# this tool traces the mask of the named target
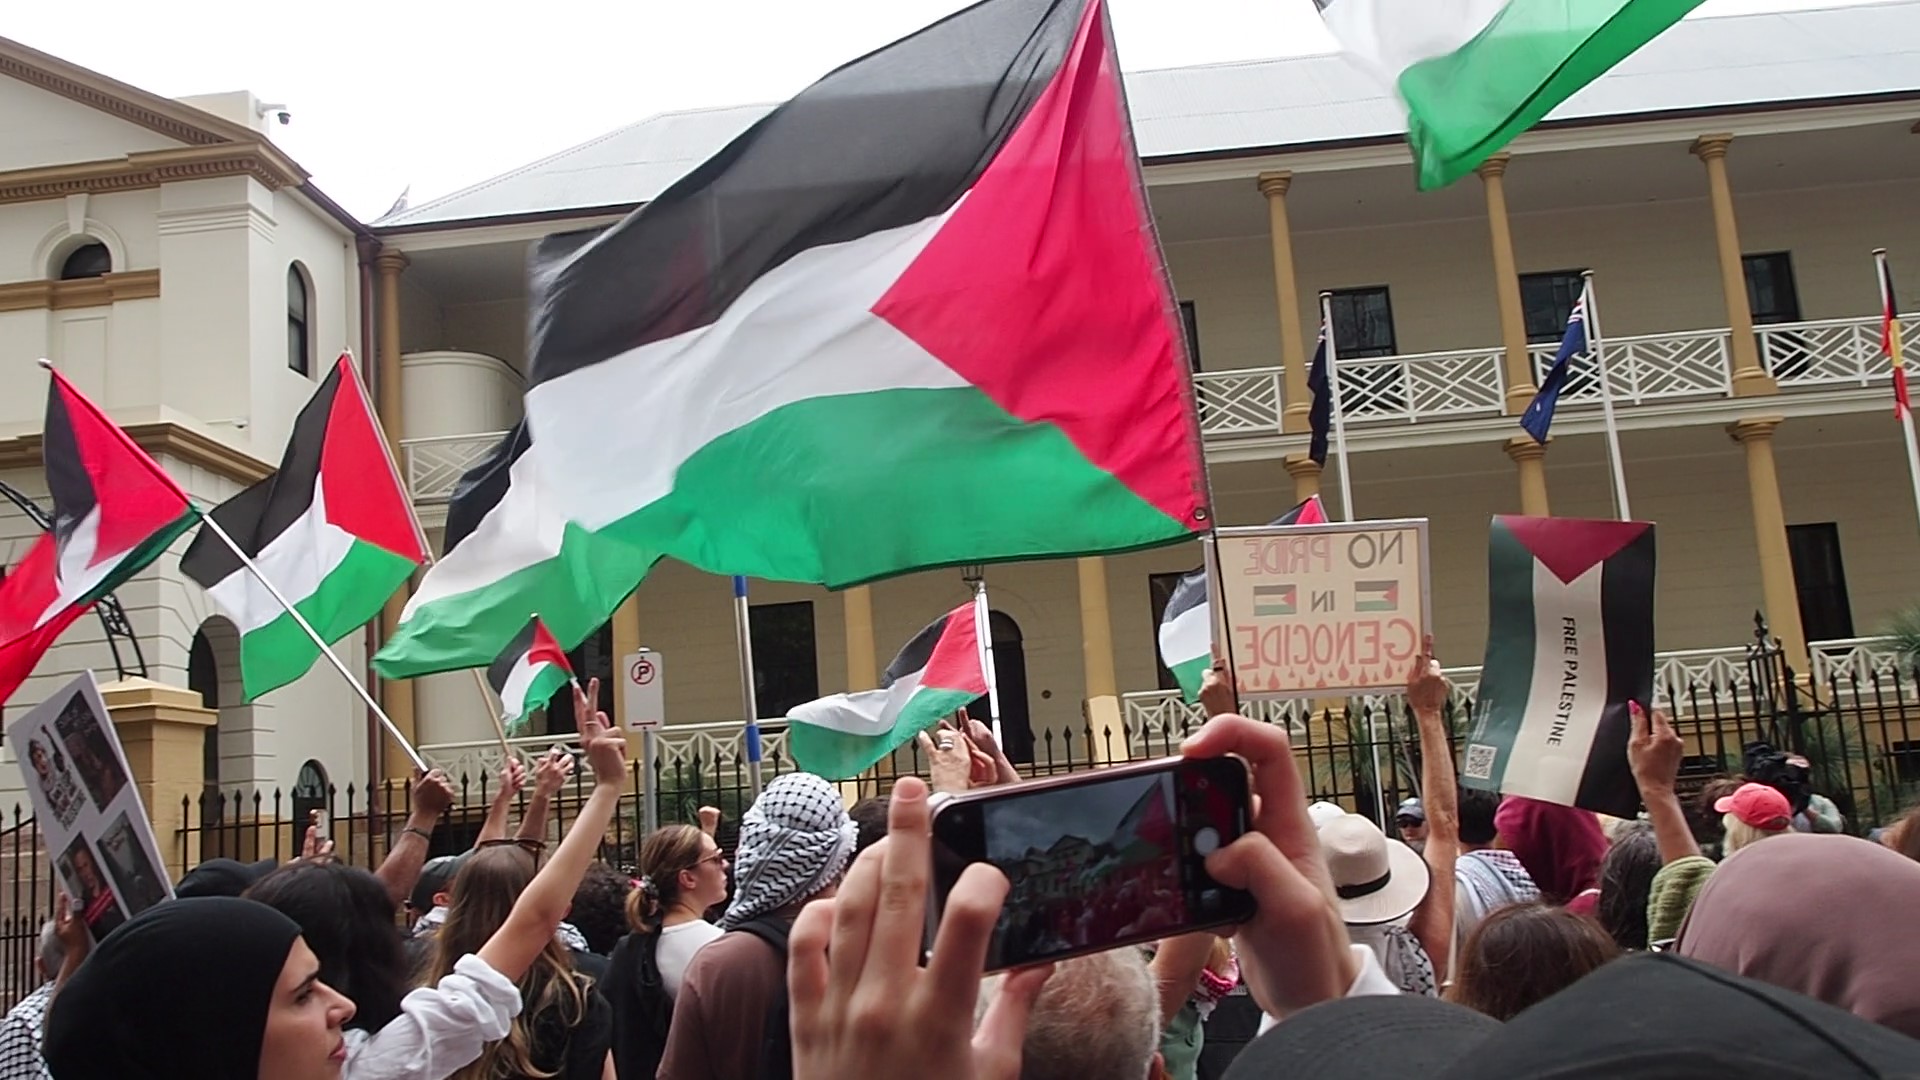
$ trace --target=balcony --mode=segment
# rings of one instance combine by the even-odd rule
[[[1339,365],[1344,420],[1349,431],[1455,420],[1501,418],[1506,388],[1502,349],[1495,347],[1341,361]],[[1724,399],[1732,397],[1730,331],[1722,328],[1603,339],[1601,345],[1617,407]],[[1885,385],[1891,372],[1880,352],[1880,319],[1854,318],[1769,325],[1755,330],[1761,361],[1787,394]],[[1222,448],[1237,441],[1278,436],[1284,400],[1279,366],[1202,372],[1193,377],[1203,436],[1210,448]],[[404,440],[407,477],[416,502],[426,506],[446,502],[460,476],[502,437],[501,431]],[[1582,364],[1574,368],[1559,404],[1564,414],[1599,407],[1599,381],[1592,365]],[[1903,348],[1920,350],[1920,316],[1903,316]],[[1558,349],[1554,343],[1531,347],[1537,383]]]

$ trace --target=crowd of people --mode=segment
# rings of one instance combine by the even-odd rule
[[[928,940],[934,794],[1019,780],[985,726],[962,720],[919,736],[931,779],[898,778],[889,798],[846,806],[838,786],[803,772],[775,777],[744,815],[731,861],[717,841],[718,810],[645,836],[632,872],[595,860],[628,774],[625,739],[578,692],[575,715],[593,790],[550,852],[547,807],[574,767],[565,752],[536,761],[519,829],[507,822],[530,777],[511,762],[472,850],[428,860],[428,843],[454,792],[438,772],[417,779],[411,815],[375,872],[338,862],[314,829],[300,857],[285,865],[212,860],[184,875],[175,894],[93,942],[80,912],[64,902],[40,938],[41,985],[0,1022],[0,1078],[276,1080],[740,1080],[859,1077],[1198,1080],[1208,1017],[1227,996],[1245,992],[1262,1015],[1261,1032],[1227,1067],[1228,1079],[1384,1076],[1920,1076],[1920,940],[1900,917],[1920,895],[1920,816],[1909,814],[1869,840],[1846,836],[1836,807],[1812,791],[1804,761],[1760,744],[1748,749],[1746,775],[1684,799],[1678,781],[1686,744],[1663,713],[1634,708],[1627,757],[1646,810],[1635,822],[1457,786],[1444,715],[1449,690],[1427,645],[1406,688],[1420,743],[1421,796],[1398,805],[1395,837],[1334,803],[1309,803],[1285,728],[1239,717],[1228,680],[1211,673],[1201,699],[1214,718],[1181,746],[1190,759],[1237,755],[1249,767],[1256,799],[1250,831],[1206,857],[1209,875],[1256,898],[1252,920],[984,977],[981,972],[1010,884],[990,863],[965,869]]]

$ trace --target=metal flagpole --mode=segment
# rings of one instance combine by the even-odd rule
[[[736,575],[732,577],[736,620],[736,638],[741,674],[741,685],[745,722],[744,735],[746,746],[749,780],[753,796],[756,800],[762,791],[762,750],[761,735],[757,721],[758,709],[754,684],[754,673],[750,632],[750,616],[747,592],[747,582],[744,576]]]
[[[1894,309],[1895,300],[1891,292],[1891,282],[1886,249],[1875,249],[1873,253],[1876,266],[1876,275],[1882,295],[1883,313],[1887,321],[1885,328],[1886,340],[1884,344],[1891,366],[1897,371],[1903,368],[1904,361],[1901,352],[1899,312]],[[1916,512],[1920,514],[1920,443],[1916,443],[1916,435],[1910,411],[1897,401],[1896,408],[1906,447],[1910,473],[1915,492]]]
[[[433,550],[414,507],[410,485],[404,482],[391,444],[383,431],[378,431],[378,437],[396,489],[402,493],[415,534],[425,561],[425,568],[430,571],[437,563]],[[505,729],[501,706],[479,668],[469,668],[477,691],[492,722],[503,753],[503,766],[513,755]],[[365,384],[360,378],[352,350],[348,349],[342,354],[349,362],[345,365],[370,416],[376,416]]]
[[[1325,344],[1326,366],[1335,442],[1335,451],[1339,461],[1340,483],[1342,502],[1342,520],[1348,522],[1355,521],[1349,463],[1344,427],[1339,377],[1337,371],[1337,355],[1331,318],[1331,292],[1322,291],[1319,296]]]
[[[417,768],[424,774],[430,767],[375,700],[362,681],[354,677],[345,665],[323,640],[308,621],[266,576],[210,513],[193,507],[204,525],[230,549],[252,575],[287,612],[299,627],[319,649],[321,653],[374,713]]]
[[[1588,351],[1595,364],[1600,386],[1604,422],[1618,518],[1623,521],[1632,520],[1609,375],[1603,351],[1595,302],[1592,270],[1583,271],[1583,288],[1582,299]]]
[[[1005,746],[1002,737],[1001,713],[998,698],[989,606],[982,567],[973,579],[975,628],[980,660],[987,685],[990,717],[990,728],[996,745]]]

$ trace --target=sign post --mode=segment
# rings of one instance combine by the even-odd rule
[[[658,794],[656,788],[657,731],[665,724],[663,657],[649,648],[622,656],[624,717],[626,729],[641,733],[641,767],[644,779],[643,816],[643,837],[658,828]]]
[[[1219,583],[1225,647],[1242,697],[1327,697],[1376,694],[1400,690],[1430,626],[1428,527],[1424,518],[1277,527],[1219,528],[1210,573]]]

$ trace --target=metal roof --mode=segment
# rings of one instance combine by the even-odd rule
[[[1564,121],[1867,96],[1920,90],[1920,0],[1685,20],[1567,101],[1547,119]],[[1126,81],[1138,149],[1149,160],[1399,137],[1405,132],[1402,109],[1366,76],[1335,53],[1128,73]],[[664,113],[374,223],[379,229],[630,205],[651,199],[775,106],[763,104]]]

